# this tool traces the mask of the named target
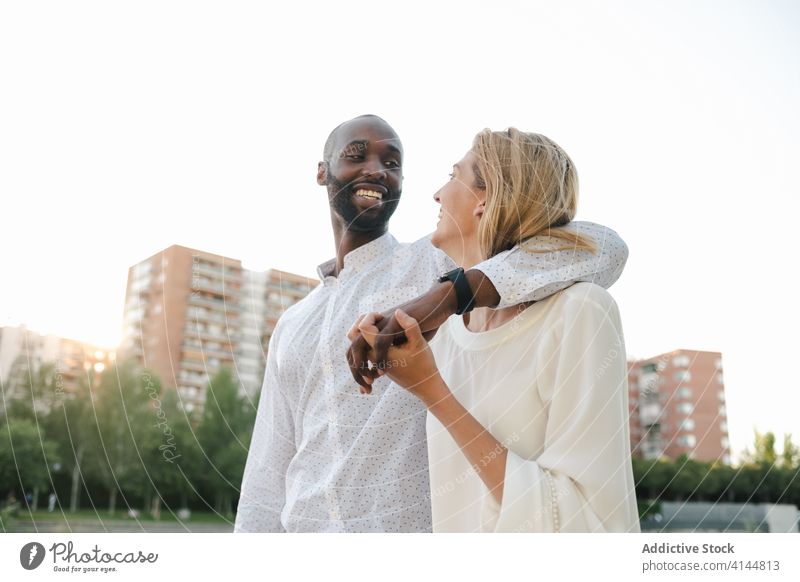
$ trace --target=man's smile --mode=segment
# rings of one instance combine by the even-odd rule
[[[349,185],[356,195],[361,195],[376,196],[381,199],[388,194],[388,189],[384,185],[373,182],[361,182]]]
[[[355,196],[367,198],[375,200],[382,200],[382,193],[378,192],[361,188],[355,192]]]
[[[350,188],[354,203],[364,211],[380,208],[391,199],[388,189],[381,184],[369,182],[362,182],[350,185]]]

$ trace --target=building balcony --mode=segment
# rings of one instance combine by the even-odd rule
[[[242,282],[242,276],[241,269],[228,267],[224,269],[221,267],[213,267],[202,263],[192,264],[192,273],[193,277],[200,275],[211,277],[213,279],[217,279],[240,283]]]
[[[239,317],[237,312],[220,313],[219,311],[213,311],[197,305],[190,305],[187,311],[187,320],[193,322],[220,324],[229,326],[234,325],[239,326]]]
[[[228,365],[234,363],[234,355],[231,350],[219,349],[212,349],[204,348],[203,352],[207,360],[219,360],[221,363],[221,365]]]
[[[660,457],[663,453],[663,448],[660,442],[642,441],[640,444],[640,449],[643,459],[656,459]]]
[[[240,333],[234,329],[227,330],[223,329],[217,332],[201,328],[195,325],[189,324],[184,329],[184,336],[190,338],[217,342],[225,344],[236,343],[240,340]]]
[[[658,403],[646,403],[639,406],[639,421],[642,426],[649,426],[658,423],[662,410]]]
[[[201,372],[205,373],[209,367],[201,360],[197,360],[190,358],[184,357],[180,363],[180,369],[183,370]]]
[[[196,279],[192,281],[192,289],[195,291],[201,291],[221,296],[238,299],[241,295],[241,291],[238,285],[234,285],[230,284],[224,285],[220,282],[213,282],[202,279],[196,280]]]
[[[189,294],[188,302],[190,306],[196,306],[209,308],[218,313],[229,313],[238,314],[241,310],[241,308],[237,302],[213,299],[196,293]]]
[[[215,350],[190,346],[184,346],[182,356],[186,359],[198,362],[205,362],[205,366],[209,368],[216,368],[225,365],[231,365],[234,361],[234,355],[229,351],[215,349]]]
[[[208,378],[204,375],[199,375],[195,376],[189,376],[181,379],[180,381],[181,385],[187,386],[191,386],[202,389],[206,387],[208,383]]]

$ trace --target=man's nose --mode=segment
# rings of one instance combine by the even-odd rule
[[[366,176],[370,176],[375,179],[382,180],[386,180],[386,169],[380,159],[366,161],[366,162],[362,170],[362,175]]]

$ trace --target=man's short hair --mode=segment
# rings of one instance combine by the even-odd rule
[[[323,161],[329,163],[333,157],[337,131],[344,125],[355,120],[368,117],[374,118],[381,121],[391,128],[391,127],[382,117],[372,114],[364,114],[345,121],[336,126],[330,133],[325,143],[323,151]]]

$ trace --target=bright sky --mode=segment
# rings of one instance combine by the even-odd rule
[[[798,381],[790,365],[797,357],[799,318],[796,295],[796,225],[800,203],[796,165],[800,155],[800,5],[792,1],[732,2],[450,2],[380,6],[375,3],[158,2],[32,2],[0,4],[0,195],[4,205],[0,227],[0,325],[27,324],[29,328],[112,346],[119,340],[127,267],[174,243],[238,258],[253,270],[274,267],[309,275],[333,253],[325,190],[315,184],[316,167],[327,132],[340,121],[368,111],[385,117],[397,130],[406,146],[404,198],[390,226],[397,239],[411,241],[434,229],[438,209],[431,197],[480,129],[513,126],[550,135],[570,153],[580,172],[582,196],[579,218],[608,224],[623,236],[632,250],[626,272],[611,290],[622,310],[629,355],[645,357],[682,347],[723,352],[731,442],[735,451],[751,443],[753,427],[800,435]]]

